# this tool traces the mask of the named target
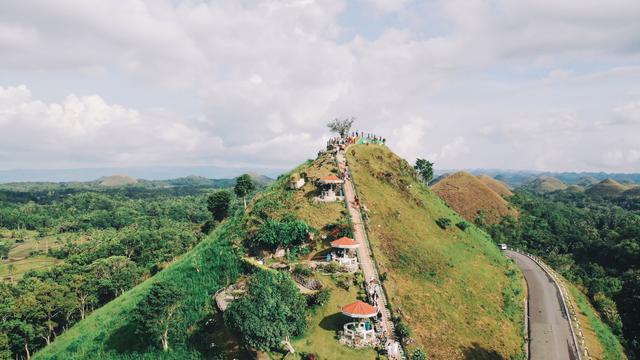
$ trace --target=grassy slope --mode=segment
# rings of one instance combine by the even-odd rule
[[[597,312],[590,304],[586,296],[573,285],[569,285],[568,287],[573,303],[577,305],[577,312],[579,320],[584,332],[588,348],[593,359],[598,360],[621,360],[626,359],[623,349],[618,339],[612,332],[608,326],[601,320]],[[570,283],[565,280],[565,285]]]
[[[46,359],[123,358],[134,357],[124,354],[136,349],[138,345],[130,321],[132,311],[153,282],[160,281],[168,281],[178,286],[184,297],[185,305],[182,310],[180,327],[182,335],[189,336],[193,331],[192,325],[213,312],[213,307],[211,295],[222,286],[235,280],[240,274],[240,257],[233,249],[230,240],[236,237],[232,230],[234,224],[230,222],[219,228],[210,236],[168,268],[99,309],[56,339],[52,344],[36,354],[35,359]],[[185,357],[191,355],[188,350],[179,350],[181,355],[168,354],[166,358]],[[158,358],[160,353],[146,355],[150,358]]]
[[[481,175],[477,176],[478,180],[479,180],[491,189],[498,194],[503,197],[508,197],[513,195],[512,191],[509,189],[508,185],[501,181],[495,179],[487,175]]]
[[[297,352],[302,352],[313,353],[319,356],[319,359],[344,360],[357,359],[376,359],[376,351],[370,348],[359,350],[355,350],[341,345],[336,339],[336,332],[341,329],[345,322],[354,321],[341,314],[341,306],[355,301],[358,295],[357,287],[351,286],[348,291],[337,287],[331,279],[327,276],[321,276],[320,279],[331,291],[331,297],[328,303],[316,310],[309,317],[309,330],[303,338],[294,340],[292,344]],[[295,358],[291,356],[286,359]]]
[[[98,310],[56,339],[54,343],[36,354],[36,359],[112,358],[199,358],[200,354],[192,349],[180,349],[168,355],[156,352],[124,354],[136,350],[136,344],[128,340],[135,338],[129,323],[130,314],[147,289],[154,281],[169,280],[179,285],[186,295],[188,315],[183,327],[185,334],[193,332],[190,325],[215,312],[211,297],[220,287],[232,282],[240,275],[235,266],[240,260],[240,255],[231,253],[231,240],[241,240],[242,234],[237,234],[235,230],[244,219],[233,218],[195,248],[166,269]],[[341,203],[317,203],[312,200],[317,191],[311,180],[300,191],[287,190],[288,174],[285,175],[257,197],[249,209],[255,220],[261,213],[276,218],[290,211],[320,230],[327,224],[340,220],[345,206]],[[335,341],[331,343],[335,329],[324,329],[328,321],[337,317],[339,303],[355,301],[355,291],[347,292],[337,289],[332,296],[331,302],[309,317],[309,332],[301,338],[295,340],[296,345],[307,351],[313,350],[321,359],[339,357],[346,358],[375,359],[375,351],[358,351],[342,347]],[[220,317],[216,316],[218,324],[212,332],[210,340],[228,350],[227,357],[247,358],[256,354],[248,354],[239,349],[232,336],[220,322]],[[292,172],[305,172],[312,180],[328,175],[335,166],[330,156],[324,156],[314,161],[305,163]],[[220,258],[215,253],[226,253],[225,261],[212,263],[206,259]]]
[[[369,234],[381,273],[388,272],[389,278],[385,285],[394,309],[399,308],[412,329],[415,341],[435,359],[515,357],[521,356],[523,346],[522,325],[523,279],[518,271],[485,235],[473,226],[463,232],[453,225],[447,230],[440,229],[434,221],[441,217],[449,217],[454,224],[462,220],[435,195],[411,176],[410,166],[382,146],[361,146],[350,148],[347,155],[362,203],[370,209]]]

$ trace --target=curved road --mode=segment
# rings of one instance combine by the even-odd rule
[[[522,271],[528,284],[529,303],[530,360],[556,360],[577,359],[574,350],[572,337],[568,320],[563,310],[561,296],[553,281],[541,267],[528,257],[513,251],[505,250],[506,255],[515,261],[517,265]]]

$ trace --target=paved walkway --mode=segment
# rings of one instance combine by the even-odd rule
[[[345,198],[354,228],[354,239],[360,244],[357,250],[358,257],[363,276],[367,283],[373,279],[381,283],[373,261],[361,215],[360,209],[354,206],[355,192],[351,177],[345,180],[344,186]],[[382,314],[382,325],[388,339],[395,340],[395,336],[389,310],[386,305],[385,296],[383,291],[379,291],[376,305]],[[339,151],[336,156],[336,158],[342,169],[346,161],[343,152]]]
[[[523,272],[529,289],[529,318],[530,340],[530,360],[554,360],[577,359],[575,352],[568,318],[563,309],[559,293],[553,281],[542,268],[531,259],[526,256],[513,251],[507,250],[506,255],[514,260]]]

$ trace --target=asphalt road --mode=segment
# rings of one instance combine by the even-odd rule
[[[556,360],[577,359],[573,349],[573,341],[568,320],[563,310],[560,295],[552,280],[541,267],[528,257],[507,249],[506,255],[515,260],[518,267],[522,270],[528,285],[529,304],[530,360]]]

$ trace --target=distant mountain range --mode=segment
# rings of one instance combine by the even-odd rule
[[[232,179],[244,173],[252,173],[263,174],[268,177],[274,178],[283,173],[286,169],[268,168],[229,168],[209,166],[187,166],[183,167],[142,167],[120,168],[89,168],[40,170],[30,169],[0,170],[0,183],[25,182],[88,182],[103,178],[110,177],[114,174],[125,174],[129,177],[136,179],[160,180],[196,177],[211,179]]]
[[[474,169],[472,170],[464,170],[475,175],[488,175],[496,179],[506,183],[513,188],[515,188],[530,183],[537,178],[544,177],[554,178],[567,185],[579,185],[584,187],[592,185],[606,179],[612,179],[622,184],[640,183],[640,173],[616,173],[594,172],[547,172],[525,171],[516,171],[493,169]],[[436,175],[449,174],[454,173],[460,170],[436,170]]]

